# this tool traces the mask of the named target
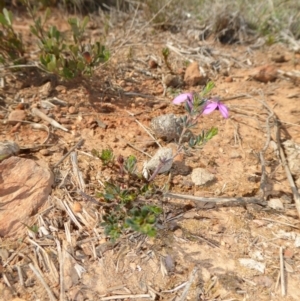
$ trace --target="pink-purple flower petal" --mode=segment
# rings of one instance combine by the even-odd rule
[[[219,110],[224,118],[228,118],[229,117],[229,113],[227,107],[221,103],[219,103],[218,106]]]
[[[218,103],[216,102],[210,102],[206,105],[205,109],[204,109],[202,114],[207,115],[211,113],[218,108]]]
[[[177,105],[178,105],[186,101],[188,101],[189,104],[192,101],[193,97],[192,93],[184,93],[182,94],[181,94],[174,98],[173,103]]]

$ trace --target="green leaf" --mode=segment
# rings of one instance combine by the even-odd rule
[[[10,27],[12,26],[13,20],[13,16],[11,11],[8,11],[5,7],[3,10],[3,13],[7,22]]]
[[[83,19],[81,27],[83,29],[81,30],[85,30],[86,27],[89,21],[90,20],[88,16],[87,16]]]
[[[50,61],[47,65],[47,70],[51,72],[55,72],[57,69],[57,61],[55,56],[53,55],[51,55],[51,59]]]
[[[7,20],[6,19],[2,13],[0,13],[0,22],[3,26],[7,26],[8,24]]]
[[[209,93],[210,93],[210,92],[215,86],[215,84],[211,81],[209,82],[208,82],[204,89],[201,93],[201,97],[202,95],[203,97]]]
[[[51,11],[49,7],[48,6],[44,14],[43,26],[49,19],[51,14]]]

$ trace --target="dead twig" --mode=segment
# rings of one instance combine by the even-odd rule
[[[165,193],[164,196],[167,197],[176,199],[189,200],[205,203],[226,204],[226,203],[235,202],[241,204],[241,205],[246,204],[253,203],[265,206],[266,204],[261,198],[257,197],[247,197],[227,198],[216,198],[202,197],[198,197],[190,195],[177,194],[171,193]]]
[[[178,300],[179,301],[185,301],[189,290],[194,280],[198,269],[196,268],[194,268],[191,274],[187,283],[186,284],[184,291],[183,290],[182,294]]]
[[[281,291],[281,295],[284,296],[286,295],[286,290],[285,279],[284,266],[283,249],[281,246],[279,251],[280,263],[280,275]]]
[[[64,260],[60,243],[58,239],[55,239],[57,247],[58,256],[59,268],[60,292],[60,301],[64,301],[65,300],[65,296],[64,279],[64,275],[63,270],[64,264]]]
[[[151,297],[150,294],[140,294],[134,295],[128,294],[126,295],[116,295],[107,297],[103,297],[99,300],[103,301],[108,300],[127,299],[131,299],[144,298],[149,298]]]
[[[84,192],[85,190],[85,184],[82,173],[79,168],[78,165],[77,155],[76,152],[72,152],[70,155],[72,165],[73,169],[73,172],[78,185],[80,188],[80,190]]]
[[[280,131],[279,122],[277,118],[275,122],[276,132],[276,140],[277,146],[279,150],[280,157],[286,173],[288,181],[290,185],[293,195],[296,207],[299,216],[300,218],[300,196],[299,194],[293,178],[288,165],[283,149],[280,142]]]
[[[276,220],[266,218],[262,218],[260,219],[265,220],[267,221],[276,223],[284,225],[290,227],[297,229],[299,229],[300,231],[300,227],[298,226],[297,226],[287,223]]]
[[[76,148],[82,146],[83,142],[84,144],[84,139],[80,139],[65,155],[55,164],[53,168],[57,167],[60,163],[66,159]]]
[[[53,126],[57,128],[67,132],[69,131],[68,129],[64,127],[52,118],[51,118],[38,109],[37,108],[33,108],[32,110],[32,114],[39,117]]]
[[[57,300],[50,288],[43,278],[39,272],[34,266],[32,263],[29,263],[29,266],[30,268],[33,272],[44,287],[48,294],[50,300],[53,301],[57,301]]]

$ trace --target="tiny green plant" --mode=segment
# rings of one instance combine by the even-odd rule
[[[158,217],[162,211],[158,206],[152,205],[142,205],[137,201],[139,196],[144,195],[150,190],[144,186],[134,189],[129,189],[125,188],[119,183],[110,181],[112,182],[106,182],[104,186],[104,190],[102,193],[98,193],[97,197],[102,197],[106,203],[107,201],[108,207],[106,213],[103,217],[103,221],[102,226],[104,226],[105,234],[109,236],[113,240],[119,237],[123,233],[129,229],[150,236],[154,236],[156,232],[155,225]]]
[[[172,74],[173,72],[173,70],[169,61],[169,58],[170,52],[169,48],[165,47],[167,48],[163,48],[162,50],[162,54],[164,59],[164,61],[167,67],[170,71]]]
[[[3,7],[3,11],[0,14],[0,26],[1,24],[0,31],[0,63],[5,64],[11,63],[11,62],[15,63],[19,63],[23,58],[25,52],[23,42],[20,34],[17,34],[13,28],[13,16],[12,12]]]
[[[100,152],[94,149],[92,151],[92,155],[96,156],[96,157],[100,158],[104,165],[106,165],[110,163],[113,163],[114,157],[113,151],[110,149],[103,149],[100,154]]]

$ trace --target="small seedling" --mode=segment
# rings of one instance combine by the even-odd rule
[[[165,47],[167,48],[163,48],[162,50],[162,54],[164,59],[164,61],[167,67],[170,71],[172,73],[174,73],[170,63],[168,59],[169,59],[170,52],[169,48]]]
[[[101,153],[94,149],[91,152],[93,156],[95,156],[101,159],[104,165],[106,165],[110,163],[113,163],[114,157],[113,151],[110,149],[103,149],[101,152]]]

